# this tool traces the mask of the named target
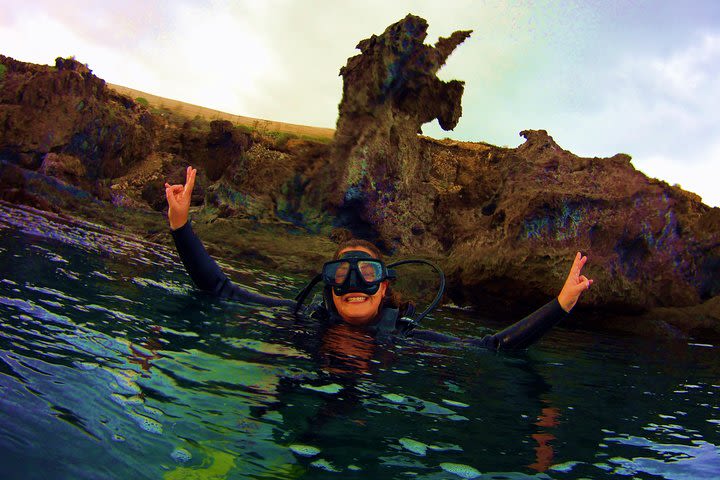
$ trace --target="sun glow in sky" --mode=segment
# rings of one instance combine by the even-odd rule
[[[285,122],[334,128],[343,87],[338,71],[356,51],[357,43],[411,13],[424,17],[430,25],[427,44],[460,29],[473,29],[473,35],[455,51],[439,74],[441,78],[464,80],[463,115],[455,131],[445,132],[435,123],[424,126],[426,135],[515,147],[523,141],[517,132],[527,129],[545,129],[563,147],[579,155],[606,157],[620,152],[631,154],[636,169],[699,194],[708,205],[720,206],[720,51],[720,2],[659,0],[470,1],[374,0],[359,2],[330,0],[140,1],[112,2],[89,0],[32,0],[23,2],[0,0],[0,53],[25,62],[53,64],[56,57],[73,55],[108,82],[235,114]]]

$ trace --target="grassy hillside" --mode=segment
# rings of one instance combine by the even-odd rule
[[[334,129],[291,124],[236,115],[179,101],[158,96],[123,86],[107,83],[108,87],[122,94],[127,95],[136,100],[143,99],[152,107],[169,110],[179,115],[191,118],[198,116],[207,120],[227,120],[239,125],[246,126],[262,132],[275,132],[292,134],[301,137],[308,137],[322,139],[333,139]]]

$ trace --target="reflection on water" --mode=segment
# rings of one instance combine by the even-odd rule
[[[559,425],[559,421],[560,413],[559,409],[552,407],[545,407],[542,410],[535,425],[546,428],[531,435],[533,439],[538,443],[535,448],[536,454],[536,462],[528,466],[529,468],[541,472],[548,470],[553,464],[554,451],[551,442],[557,438],[551,433],[553,428]]]
[[[342,325],[328,328],[277,310],[213,300],[194,291],[173,251],[94,225],[0,203],[0,462],[3,478],[184,478],[655,478],[718,478],[720,472],[719,360],[715,346],[698,343],[688,345],[608,336],[558,329],[527,353],[502,355],[487,351],[411,341],[378,343],[361,330]],[[499,324],[477,321],[468,311],[441,309],[426,324],[450,333],[479,336]],[[232,275],[262,291],[290,296],[302,281],[234,265]]]

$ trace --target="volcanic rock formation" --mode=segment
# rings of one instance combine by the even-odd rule
[[[0,94],[0,146],[4,155],[12,157],[21,164],[36,169],[48,153],[64,154],[76,157],[82,161],[85,172],[90,179],[111,178],[124,174],[132,164],[144,159],[154,149],[155,127],[153,115],[127,97],[118,95],[107,88],[104,81],[93,75],[88,67],[73,59],[58,58],[54,68],[27,64],[0,55],[0,62],[5,67]]]
[[[441,82],[435,75],[451,53],[471,32],[459,31],[431,46],[423,45],[428,23],[411,15],[358,45],[361,51],[340,70],[345,85],[333,144],[250,131],[228,122],[181,118],[113,92],[85,66],[72,59],[58,59],[55,67],[29,65],[0,55],[0,198],[48,209],[76,212],[78,204],[60,201],[69,195],[78,200],[104,205],[103,200],[127,208],[166,210],[162,184],[181,182],[188,163],[200,168],[194,198],[205,239],[231,245],[242,221],[247,235],[255,235],[241,257],[301,270],[326,258],[327,237],[342,238],[350,233],[373,240],[396,255],[429,257],[442,265],[448,277],[448,296],[457,304],[472,304],[488,312],[529,311],[558,293],[573,254],[580,249],[591,257],[586,272],[597,281],[579,305],[618,315],[639,314],[622,324],[671,325],[687,332],[720,330],[720,209],[704,205],[698,196],[636,172],[627,154],[605,158],[581,158],[562,148],[543,129],[520,132],[526,141],[517,148],[502,148],[487,144],[428,139],[417,134],[422,124],[437,118],[444,128],[454,128],[461,116],[462,81]],[[307,234],[301,239],[277,240],[280,229]],[[164,222],[156,212],[159,226],[157,238],[167,239]],[[310,248],[297,248],[298,241],[313,242]],[[262,238],[262,226],[272,229]],[[273,248],[272,258],[262,256]]]
[[[456,31],[448,38],[440,38],[434,46],[424,45],[428,26],[424,19],[409,14],[402,20],[388,27],[383,34],[363,40],[356,46],[362,53],[349,59],[340,72],[344,79],[343,96],[340,104],[333,156],[333,175],[340,181],[328,199],[339,209],[338,225],[354,230],[376,232],[379,241],[403,242],[403,230],[394,228],[395,222],[387,222],[388,217],[402,222],[432,207],[427,204],[410,204],[409,199],[419,200],[418,180],[424,175],[419,133],[423,124],[437,119],[444,130],[452,130],[457,124],[462,114],[461,101],[464,83],[456,80],[445,82],[438,79],[436,74],[456,47],[470,36],[471,31]]]
[[[697,196],[647,177],[633,168],[628,155],[619,154],[611,158],[581,158],[563,149],[543,130],[520,132],[528,140],[515,150],[483,144],[463,144],[423,139],[416,134],[422,124],[437,117],[444,128],[454,128],[461,115],[462,82],[441,82],[435,75],[454,48],[470,35],[463,30],[431,47],[423,44],[428,26],[424,20],[410,15],[381,34],[359,42],[360,55],[351,58],[341,72],[345,79],[333,154],[339,191],[334,192],[336,224],[368,237],[390,250],[419,251],[445,256],[451,282],[450,295],[457,301],[505,311],[520,300],[535,303],[553,294],[561,283],[569,260],[578,249],[592,256],[590,272],[599,281],[583,303],[628,312],[655,307],[696,305],[720,293],[720,229],[720,211],[703,205]]]

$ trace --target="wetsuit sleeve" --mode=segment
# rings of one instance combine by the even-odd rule
[[[517,350],[527,348],[538,340],[548,331],[567,315],[556,298],[521,320],[494,334],[475,339],[465,339],[427,330],[413,330],[411,336],[418,339],[444,343],[458,342],[495,350]]]
[[[562,309],[556,297],[554,299],[526,317],[504,329],[492,335],[490,335],[478,340],[470,340],[471,343],[488,348],[499,350],[514,350],[527,348],[538,340],[548,331],[563,319],[568,314]]]
[[[178,253],[195,286],[201,290],[219,297],[236,300],[246,303],[254,303],[269,306],[284,306],[291,307],[295,305],[295,301],[257,294],[232,283],[206,251],[201,241],[193,231],[189,221],[185,225],[171,232]]]

